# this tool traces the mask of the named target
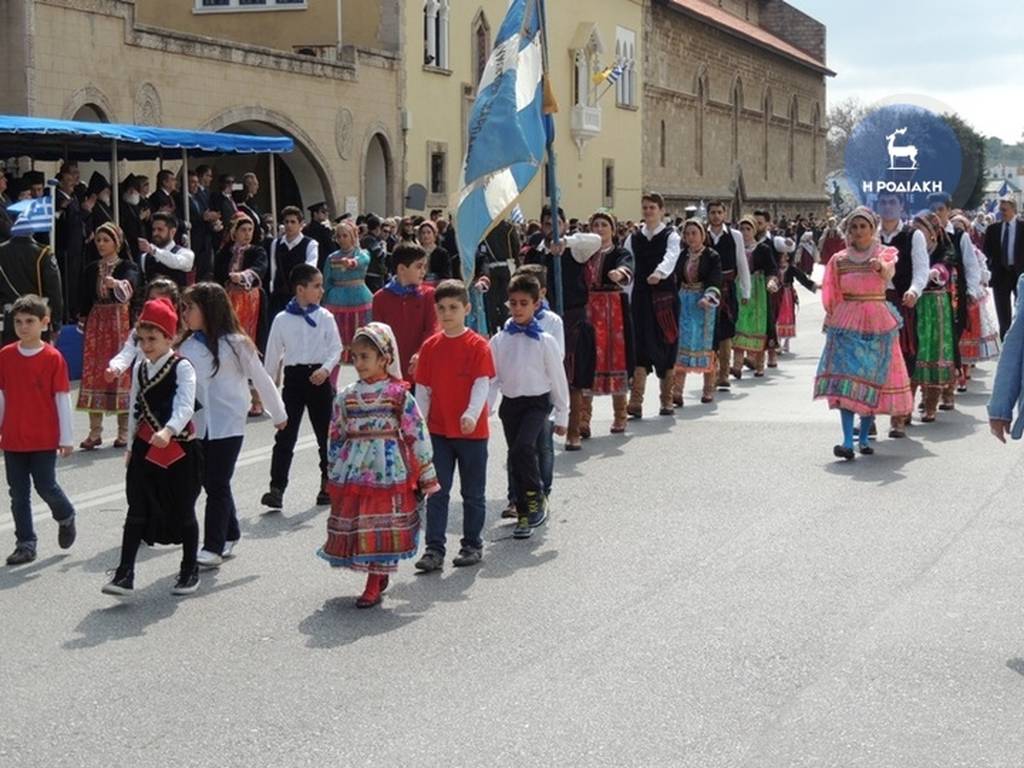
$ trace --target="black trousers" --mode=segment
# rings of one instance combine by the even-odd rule
[[[326,476],[327,464],[326,454],[328,430],[332,412],[334,391],[328,378],[322,385],[313,385],[308,378],[321,367],[317,365],[285,366],[282,396],[286,409],[287,426],[276,434],[272,456],[270,485],[283,491],[287,488],[289,474],[299,429],[304,412],[308,409],[309,419],[318,443],[321,483]]]
[[[243,436],[215,439],[207,439],[203,441],[205,458],[203,484],[206,495],[203,549],[216,554],[222,554],[226,540],[237,541],[240,537],[240,532],[236,509],[231,488],[232,478],[243,441]]]
[[[1016,292],[1018,273],[1014,268],[992,265],[993,276],[990,284],[992,291],[1000,332],[1000,339],[1004,337],[1009,328],[1012,321],[1012,302],[1011,297],[1016,298]]]
[[[502,397],[499,413],[508,448],[509,468],[516,494],[515,503],[519,514],[527,514],[526,500],[528,492],[540,496],[543,492],[543,482],[541,476],[537,442],[546,425],[551,407],[549,394],[514,398]]]

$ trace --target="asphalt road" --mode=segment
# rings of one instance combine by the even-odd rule
[[[56,525],[40,515],[40,559],[28,567],[0,569],[0,766],[156,766],[491,765],[865,767],[1012,766],[1024,765],[1022,600],[1024,528],[1020,511],[1021,445],[1002,447],[986,433],[984,409],[993,366],[985,366],[958,410],[901,441],[879,440],[876,455],[847,464],[832,459],[839,419],[809,397],[820,344],[821,308],[806,293],[794,353],[763,381],[746,378],[711,407],[697,403],[699,381],[692,381],[685,408],[673,419],[653,416],[631,424],[627,436],[609,436],[610,404],[599,399],[594,434],[581,453],[557,455],[552,522],[530,541],[515,541],[498,518],[504,497],[504,447],[497,428],[491,443],[485,561],[479,567],[417,577],[407,561],[379,609],[358,612],[353,604],[363,581],[355,574],[333,571],[313,554],[324,538],[327,511],[315,507],[315,451],[307,428],[283,514],[265,514],[257,503],[267,481],[272,428],[266,420],[252,424],[235,479],[244,535],[234,560],[204,576],[199,593],[184,599],[170,596],[180,551],[164,547],[141,552],[133,601],[121,604],[99,592],[117,560],[124,509],[122,459],[110,448],[66,460],[59,477],[79,508],[79,540],[68,554],[56,549]],[[0,531],[14,545],[9,518]],[[449,539],[457,544],[457,506]]]

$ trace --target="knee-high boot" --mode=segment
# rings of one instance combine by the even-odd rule
[[[633,380],[627,409],[629,416],[636,418],[642,418],[642,412],[644,397],[648,375],[647,369],[641,367],[637,367],[634,372]]]

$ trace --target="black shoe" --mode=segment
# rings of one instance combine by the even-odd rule
[[[102,587],[102,593],[121,597],[130,596],[133,592],[134,573],[130,570],[126,571],[118,569],[115,573],[111,581]]]
[[[30,563],[36,559],[36,552],[34,548],[22,545],[17,545],[13,553],[7,557],[6,564],[10,566],[20,565]]]
[[[197,591],[200,583],[198,565],[194,565],[189,567],[184,567],[180,570],[178,579],[171,591],[172,595],[181,596],[191,594]]]
[[[833,450],[834,456],[840,458],[850,461],[855,458],[855,454],[853,450],[841,445],[836,445]]]
[[[528,521],[530,528],[537,528],[544,524],[548,518],[548,508],[545,503],[539,511],[528,516]]]
[[[331,499],[329,494],[325,489],[321,489],[318,493],[316,499],[316,506],[326,506],[331,504]]]
[[[279,510],[283,508],[283,490],[271,486],[269,491],[262,496],[261,500],[261,504],[270,508]]]
[[[75,541],[77,535],[74,515],[69,521],[60,524],[58,530],[58,544],[60,549],[65,550],[69,549]]]
[[[863,455],[872,455],[875,453],[875,449],[871,446],[867,444],[859,446],[859,452]]]
[[[894,439],[899,439],[906,438],[906,433],[903,429],[893,428],[888,433],[889,438]]]
[[[439,570],[443,568],[444,558],[443,554],[431,549],[427,549],[424,554],[414,565],[416,569],[426,573]]]
[[[533,530],[530,526],[530,517],[524,514],[518,516],[516,525],[513,530],[513,538],[520,539],[530,538],[533,534]]]
[[[670,408],[662,407],[659,411],[659,416],[674,416],[675,412],[674,408]]]
[[[453,560],[454,567],[465,567],[479,564],[482,560],[482,550],[474,547],[462,547],[458,555]]]
[[[951,403],[942,403],[937,407],[941,411],[951,411],[955,410],[955,405]]]

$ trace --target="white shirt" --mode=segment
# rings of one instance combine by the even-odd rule
[[[151,244],[150,252],[143,252],[140,256],[140,268],[145,275],[147,259],[152,258],[159,263],[171,269],[185,272],[192,271],[195,259],[194,252],[185,247],[172,245],[166,249],[159,248],[155,244]]]
[[[115,371],[120,375],[126,371],[131,370],[137,359],[141,358],[142,354],[137,341],[137,336],[135,328],[132,328],[129,335],[121,349],[115,357],[111,358],[107,367]]]
[[[569,405],[569,390],[562,359],[562,354],[555,339],[548,333],[542,333],[539,341],[523,333],[512,334],[499,331],[489,342],[494,360],[497,374],[491,383],[490,401],[493,405],[499,391],[503,397],[523,397],[549,394],[554,408],[553,418],[556,426],[564,427],[568,425]]]
[[[287,419],[283,402],[276,386],[262,365],[256,348],[245,335],[237,334],[220,338],[218,346],[219,368],[215,373],[213,356],[205,344],[190,336],[180,347],[180,353],[191,362],[196,372],[196,397],[202,407],[195,415],[196,437],[214,440],[244,435],[251,398],[248,382],[251,380],[263,403],[265,409],[274,424],[279,424]]]
[[[342,346],[336,322],[333,315],[321,306],[308,317],[316,321],[316,327],[311,327],[304,316],[293,315],[283,311],[276,316],[272,324],[266,348],[264,366],[271,379],[277,381],[282,363],[285,367],[295,365],[318,365],[328,373],[339,363],[342,352]]]
[[[301,232],[296,238],[289,240],[285,237],[279,237],[274,239],[271,245],[269,257],[270,264],[269,281],[269,285],[273,287],[277,266],[276,254],[279,243],[283,242],[287,248],[291,249],[298,245],[304,236]],[[317,266],[318,260],[318,243],[310,237],[307,245],[305,259],[305,263],[313,266]]]
[[[673,273],[681,251],[681,239],[678,232],[672,231],[669,235],[665,254],[655,271],[663,280]],[[660,223],[652,232],[644,222],[641,226],[639,234],[649,241],[660,234],[666,227],[665,223]],[[626,239],[625,247],[635,259],[636,255],[631,248],[632,237]]]
[[[984,292],[981,282],[981,276],[977,259],[974,255],[974,247],[969,235],[965,230],[960,236],[960,249],[963,263],[968,295],[974,298],[981,298]],[[955,229],[952,222],[947,222],[945,230],[948,235],[955,236]]]
[[[601,246],[601,237],[593,233],[578,232],[566,236],[561,239],[565,247],[570,253],[573,260],[580,264],[585,264]],[[540,253],[549,253],[549,244],[543,240],[536,248]]]
[[[545,309],[541,318],[536,318],[538,323],[544,332],[552,336],[558,344],[561,356],[564,360],[565,354],[564,323],[559,315],[550,309]]]
[[[923,232],[915,228],[912,234],[911,249],[912,271],[912,278],[909,290],[919,298],[928,284],[930,269],[930,259],[927,248],[927,243]],[[903,226],[901,221],[893,232],[887,232],[880,227],[879,236],[882,243],[889,246],[892,240],[901,232]],[[886,287],[891,289],[895,286],[890,278]]]
[[[54,400],[58,418],[59,432],[58,446],[73,446],[72,414],[70,392],[54,392]],[[19,342],[18,351],[23,357],[30,358],[40,353],[46,347],[44,345],[34,349],[24,349]],[[5,393],[0,389],[0,423],[3,422],[5,411]]]
[[[173,435],[178,435],[189,424],[195,412],[196,390],[196,375],[194,367],[187,359],[182,359],[176,368],[177,382],[175,394],[173,399],[171,417],[164,426],[170,429]],[[146,366],[147,375],[152,378],[174,354],[173,349],[153,363],[141,356],[133,368],[132,373],[129,407],[129,427],[128,434],[133,438],[137,429],[134,406],[139,395],[139,366]]]
[[[723,225],[720,231],[716,233],[712,227],[707,230],[713,245],[716,246],[723,235],[728,231],[734,241],[737,267],[737,281],[740,287],[740,298],[749,300],[751,292],[751,279],[748,261],[745,256],[746,252],[742,235],[737,229],[727,228]]]

